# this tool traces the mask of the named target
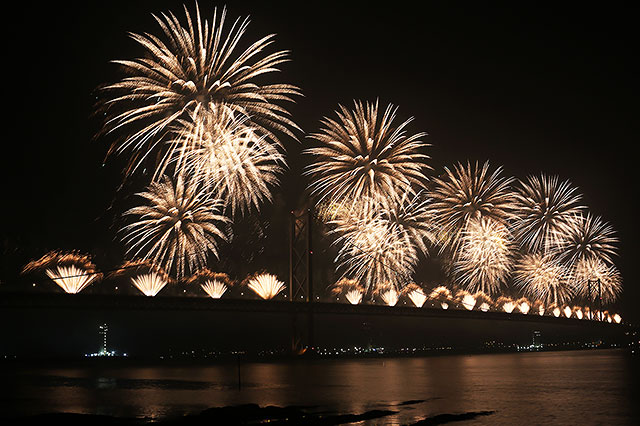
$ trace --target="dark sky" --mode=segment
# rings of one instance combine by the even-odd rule
[[[322,116],[332,114],[338,103],[350,104],[352,99],[373,100],[399,105],[400,120],[415,116],[412,131],[427,131],[435,174],[457,161],[489,160],[494,166],[503,165],[506,173],[521,178],[533,173],[557,174],[578,186],[592,212],[605,218],[618,232],[621,240],[618,266],[624,277],[626,317],[638,319],[638,312],[631,312],[640,292],[635,287],[639,275],[633,264],[638,255],[635,201],[638,161],[632,150],[637,141],[637,27],[631,10],[611,5],[565,7],[516,4],[493,6],[486,2],[460,5],[449,2],[430,2],[419,11],[409,2],[393,1],[379,8],[371,5],[376,2],[304,4],[305,2],[229,2],[229,17],[252,15],[246,39],[251,40],[276,32],[276,49],[291,49],[291,62],[282,66],[281,80],[300,86],[305,95],[291,110],[295,120],[307,133],[317,130]],[[2,281],[11,280],[24,261],[54,248],[79,249],[95,254],[104,269],[116,265],[122,254],[122,247],[114,238],[114,223],[124,202],[110,205],[131,195],[116,192],[121,182],[122,161],[114,158],[102,165],[109,141],[92,137],[101,122],[92,117],[95,88],[122,76],[110,60],[134,58],[142,52],[126,31],[158,33],[159,29],[150,14],[170,10],[183,17],[181,1],[125,1],[117,0],[77,6],[62,2],[24,3],[7,15],[3,49],[5,118],[4,147],[0,172],[2,179]],[[290,169],[278,191],[276,209],[265,213],[275,215],[292,207],[301,196],[306,182],[298,177],[302,163],[299,154],[305,142],[288,142]],[[217,3],[202,1],[201,7],[208,18]],[[128,193],[143,189],[134,179]]]

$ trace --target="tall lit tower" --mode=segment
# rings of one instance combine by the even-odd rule
[[[108,327],[106,323],[105,323],[99,326],[99,333],[102,337],[102,341],[101,346],[99,352],[101,354],[106,354],[107,352],[107,341]]]

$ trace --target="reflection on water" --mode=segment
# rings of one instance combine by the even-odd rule
[[[244,363],[241,368],[242,388],[238,390],[238,372],[235,364],[209,366],[140,368],[14,369],[2,372],[3,384],[11,394],[0,401],[0,406],[4,415],[52,412],[72,412],[155,418],[199,412],[205,408],[250,403],[283,406],[295,405],[309,406],[312,411],[356,414],[375,409],[398,411],[396,415],[383,419],[383,424],[404,424],[440,414],[491,411],[496,413],[471,420],[465,424],[632,424],[634,386],[631,361],[623,351],[596,350],[590,351],[429,357],[425,358],[322,360],[281,363]],[[374,424],[382,424],[379,418]]]

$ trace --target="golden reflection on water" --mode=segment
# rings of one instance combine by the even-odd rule
[[[404,424],[442,413],[463,413],[473,411],[496,410],[494,415],[474,419],[473,424],[530,424],[530,413],[535,412],[537,423],[569,424],[586,412],[594,413],[591,420],[605,424],[624,424],[632,409],[629,399],[630,378],[623,351],[593,351],[454,356],[437,356],[425,358],[407,358],[301,361],[286,363],[241,363],[241,390],[238,389],[238,371],[235,363],[198,367],[119,368],[103,369],[48,369],[15,372],[15,411],[38,409],[42,412],[58,411],[142,417],[159,419],[169,415],[196,413],[206,408],[251,403],[282,406],[314,406],[311,410],[359,414],[373,409],[398,411],[397,415],[370,424]]]

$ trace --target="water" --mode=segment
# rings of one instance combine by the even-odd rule
[[[409,424],[427,417],[445,413],[457,414],[475,411],[495,411],[493,415],[478,417],[461,424],[489,425],[514,424],[590,424],[617,425],[632,424],[637,412],[634,406],[638,384],[631,358],[622,350],[594,350],[588,351],[527,353],[407,358],[332,360],[308,360],[295,362],[243,364],[241,368],[242,387],[239,391],[236,364],[185,367],[57,368],[2,368],[3,389],[8,393],[0,402],[3,416],[55,412],[68,412],[149,418],[154,419],[197,412],[210,407],[252,403],[281,406],[296,405],[312,406],[311,411],[357,414],[376,409],[394,410],[397,414],[363,424]]]

